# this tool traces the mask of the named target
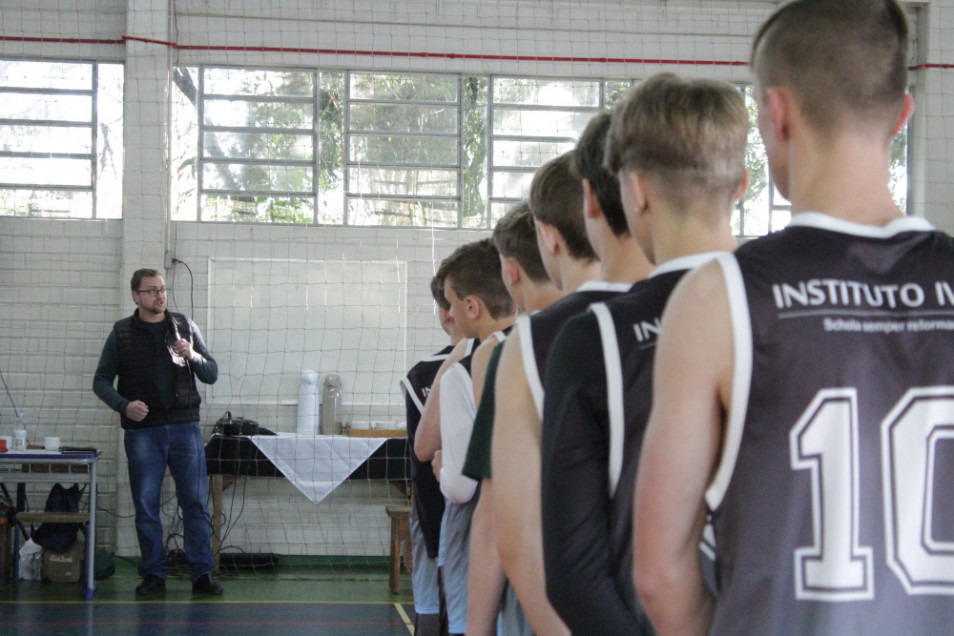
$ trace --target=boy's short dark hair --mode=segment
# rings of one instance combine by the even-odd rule
[[[529,205],[525,200],[514,206],[499,220],[494,229],[492,237],[500,254],[506,258],[512,258],[516,260],[530,279],[536,283],[543,283],[550,280],[543,263],[536,240],[536,233],[534,221]]]
[[[437,275],[445,296],[447,291],[447,278],[451,277],[454,290],[458,297],[462,298],[472,295],[479,297],[493,318],[498,319],[513,313],[513,302],[503,282],[500,272],[499,252],[489,237],[460,246],[442,262]]]
[[[433,299],[437,305],[445,310],[445,311],[450,309],[450,304],[443,293],[442,286],[436,274],[430,281],[430,288]]]
[[[565,241],[571,258],[584,261],[596,261],[598,257],[590,244],[586,235],[582,203],[582,187],[580,179],[571,170],[572,153],[566,153],[542,165],[534,175],[531,185],[530,208],[535,219],[557,228]]]
[[[607,223],[614,235],[619,237],[628,235],[629,231],[620,195],[620,185],[617,176],[604,167],[604,158],[607,135],[610,128],[612,114],[608,111],[597,114],[591,119],[580,138],[575,149],[572,153],[572,169],[581,180],[585,179],[590,183]]]
[[[820,132],[830,133],[842,126],[851,126],[869,120],[884,128],[888,136],[901,110],[908,87],[907,74],[908,23],[903,9],[893,0],[799,0],[783,5],[761,27],[753,43],[751,63],[758,85],[763,92],[772,87],[785,86],[793,92],[808,121]]]

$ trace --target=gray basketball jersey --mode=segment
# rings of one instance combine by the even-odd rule
[[[853,224],[815,213],[802,213],[786,230],[742,246],[733,257],[720,258],[732,311],[735,375],[722,459],[706,497],[713,515],[719,588],[713,634],[950,634],[954,612],[954,433],[954,249],[950,236],[937,232],[923,219],[906,217],[881,228]]]

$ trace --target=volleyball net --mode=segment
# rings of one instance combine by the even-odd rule
[[[9,388],[0,398],[0,428],[7,429],[22,410],[34,441],[56,434],[67,444],[101,448],[99,543],[124,555],[138,555],[118,419],[90,391],[99,353],[114,321],[132,313],[127,277],[138,267],[158,267],[170,288],[169,307],[194,318],[220,368],[218,382],[204,388],[201,424],[214,478],[210,504],[223,554],[254,556],[319,557],[350,573],[388,552],[389,522],[384,507],[407,502],[409,477],[400,379],[416,361],[446,345],[427,285],[441,260],[460,244],[483,237],[512,204],[526,197],[535,168],[572,148],[591,116],[617,103],[633,83],[661,70],[737,83],[756,122],[747,64],[751,36],[778,3],[672,1],[648,7],[610,1],[326,2],[179,0],[162,4],[116,1],[0,8],[0,371]],[[753,125],[747,159],[751,184],[732,222],[742,240],[784,227],[791,212],[771,181],[757,129]],[[891,177],[899,203],[908,202],[908,131],[896,140]],[[181,520],[168,479],[162,504],[171,553],[182,549]],[[334,440],[321,435],[321,397],[333,375],[340,382],[335,419],[323,432],[342,432]],[[241,419],[275,435],[244,436]],[[912,65],[916,64],[918,9],[910,8],[914,35]]]

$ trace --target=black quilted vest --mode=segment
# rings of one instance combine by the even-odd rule
[[[175,376],[175,395],[174,404],[168,408],[163,406],[154,377],[168,367],[158,361],[153,336],[140,319],[137,311],[133,315],[115,323],[114,328],[117,338],[119,357],[117,391],[124,397],[131,400],[141,400],[148,406],[149,412],[142,422],[134,422],[121,413],[121,424],[123,429],[139,429],[166,424],[199,421],[199,407],[201,399],[197,390],[191,367],[173,365]],[[184,315],[167,311],[164,323],[168,332],[172,333],[173,319],[182,338],[192,338],[190,322]]]

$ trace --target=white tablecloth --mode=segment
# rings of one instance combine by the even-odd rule
[[[262,453],[312,502],[319,503],[344,481],[359,466],[384,444],[387,438],[373,438],[351,437],[345,435],[325,436],[300,436],[290,433],[280,433],[273,436],[256,435],[248,437]]]

